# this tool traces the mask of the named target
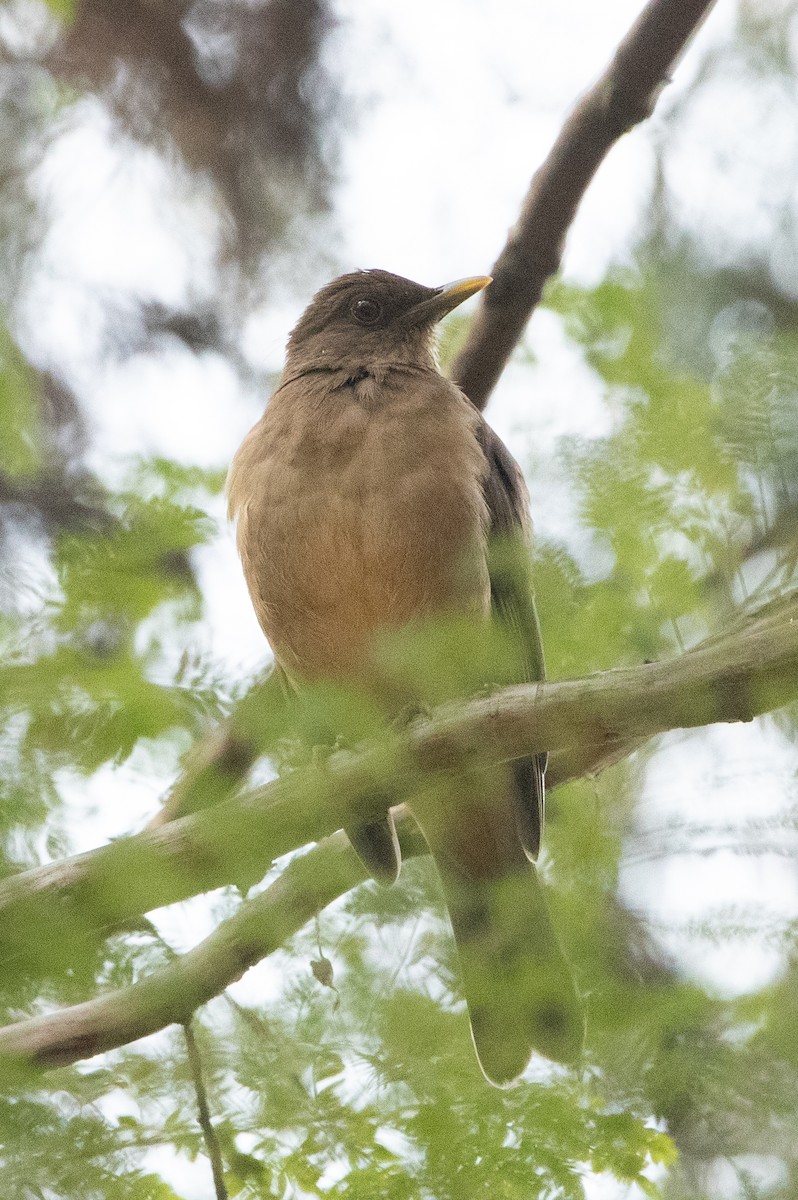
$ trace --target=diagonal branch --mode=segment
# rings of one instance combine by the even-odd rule
[[[451,376],[479,409],[483,409],[542,294],[544,284],[560,267],[566,234],[589,183],[614,143],[636,124],[649,117],[673,67],[689,39],[712,6],[715,0],[650,0],[621,43],[604,73],[580,100],[563,127],[549,155],[533,177],[518,220],[492,270],[493,284],[483,295],[466,342],[451,368]]]
[[[246,902],[234,916],[222,922],[205,941],[135,984],[63,1010],[38,1016],[0,1029],[0,1076],[66,1065],[134,1041],[174,1023],[187,1023],[195,1010],[242,976],[249,967],[281,946],[317,912],[367,877],[344,834],[340,832],[289,864],[279,879],[262,893]]]
[[[147,911],[232,882],[249,885],[261,878],[276,857],[328,835],[354,820],[368,819],[383,810],[387,800],[397,804],[411,797],[432,772],[450,772],[476,753],[486,762],[508,760],[548,747],[554,784],[614,761],[640,741],[666,730],[750,719],[798,698],[798,592],[753,615],[745,624],[670,661],[605,672],[584,679],[511,688],[474,701],[447,706],[405,732],[391,730],[358,753],[338,752],[322,764],[305,768],[210,809],[61,862],[22,873],[0,882],[0,961],[8,971],[25,964],[49,973],[69,964],[101,935]]]
[[[367,879],[366,872],[342,831],[338,832],[290,863],[275,883],[243,904],[233,916],[225,920],[196,947],[134,984],[63,1010],[41,1015],[0,1029],[0,1079],[69,1064],[121,1046],[179,1022],[189,1031],[189,1021],[194,1011],[243,976],[249,968],[285,944],[287,940],[332,901]],[[405,859],[427,850],[415,823],[405,818],[397,822]]]

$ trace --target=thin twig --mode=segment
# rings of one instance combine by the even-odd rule
[[[183,1023],[183,1031],[187,1052],[187,1057],[197,1100],[198,1120],[205,1144],[212,1171],[216,1200],[229,1200],[224,1178],[224,1168],[220,1144],[211,1120],[207,1091],[203,1076],[201,1056],[190,1018]]]

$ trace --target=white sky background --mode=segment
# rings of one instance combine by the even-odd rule
[[[380,265],[432,285],[489,270],[514,220],[532,172],[544,157],[574,100],[595,78],[641,7],[642,0],[495,0],[487,7],[482,0],[338,0],[339,27],[329,48],[330,68],[343,74],[361,111],[347,140],[336,206],[340,245],[332,249],[342,270]],[[68,363],[92,400],[95,434],[94,465],[112,476],[131,453],[159,453],[206,465],[226,465],[266,398],[246,394],[227,365],[206,355],[195,361],[182,354],[130,360],[97,373],[91,366],[93,328],[84,311],[86,285],[131,290],[167,300],[179,299],[202,257],[203,229],[210,229],[211,215],[202,195],[172,214],[163,210],[159,161],[147,153],[136,156],[135,176],[114,154],[112,134],[96,105],[88,104],[84,121],[65,135],[44,166],[39,183],[58,211],[47,246],[58,273],[30,296],[40,346]],[[795,758],[768,722],[669,736],[649,767],[640,828],[655,830],[680,817],[710,823],[768,817],[783,810],[795,793]],[[557,438],[566,433],[599,435],[611,426],[599,387],[551,314],[540,312],[528,333],[539,365],[508,370],[487,415],[522,463],[533,449],[537,460],[554,457]],[[723,851],[630,865],[623,880],[626,897],[665,926],[705,916],[708,909],[750,903],[794,914],[798,905],[795,871],[778,855],[747,858]],[[654,146],[700,55],[693,45],[653,118],[615,147],[583,204],[567,243],[565,273],[581,282],[597,282],[609,262],[624,262],[648,197]],[[265,657],[265,646],[249,604],[230,538],[226,532],[200,562],[209,605],[208,650],[247,673]],[[86,818],[74,838],[78,850],[130,829],[156,804],[145,753],[121,772],[102,771],[74,801]],[[718,165],[705,151],[711,136],[732,157],[742,118],[722,103],[704,116],[693,146],[681,149],[684,207],[718,209],[718,225],[740,221],[741,196],[735,191],[724,210]],[[780,965],[778,951],[745,943],[716,947],[663,932],[699,977],[731,992],[758,986]],[[258,367],[279,370],[286,335],[314,288],[330,277],[326,265],[307,292],[270,305],[244,330],[244,348]],[[558,484],[541,492],[539,477],[532,496],[537,528],[545,535],[575,539],[567,498]],[[718,44],[733,28],[734,4],[721,0],[698,40]],[[207,932],[202,921],[180,930],[180,918],[167,922],[176,944],[189,945]],[[186,1195],[205,1195],[207,1172],[204,1164],[191,1193],[182,1166],[179,1184]],[[778,137],[760,136],[759,151],[777,155]],[[186,220],[196,227],[188,257],[184,232]],[[781,5],[758,0],[759,11]]]

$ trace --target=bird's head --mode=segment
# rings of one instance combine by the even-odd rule
[[[438,288],[427,287],[386,271],[375,269],[346,274],[328,284],[316,294],[290,335],[288,346],[288,372],[295,375],[305,369],[332,368],[355,372],[374,364],[385,365],[399,364],[434,367],[435,327],[440,319],[469,297],[488,285],[492,280],[485,276],[464,279]]]

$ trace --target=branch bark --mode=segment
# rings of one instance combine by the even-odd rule
[[[579,680],[516,687],[467,703],[449,706],[404,732],[388,730],[382,740],[359,753],[339,752],[322,764],[303,769],[207,810],[59,863],[21,873],[0,883],[0,960],[8,971],[24,965],[50,974],[96,943],[99,936],[148,911],[228,883],[250,885],[261,878],[276,857],[330,834],[352,820],[378,815],[388,797],[397,804],[411,797],[431,772],[450,772],[476,753],[485,761],[502,761],[549,748],[553,785],[617,759],[642,740],[669,729],[694,727],[721,721],[749,720],[798,697],[798,592],[761,611],[734,632],[712,639],[675,660],[610,671]]]
[[[605,72],[574,108],[544,163],[534,175],[517,222],[492,270],[493,284],[483,293],[465,345],[452,366],[451,376],[481,411],[484,407],[541,296],[545,282],[560,268],[565,236],[588,185],[608,152],[622,135],[650,115],[676,61],[715,0],[650,0],[619,46]]]

